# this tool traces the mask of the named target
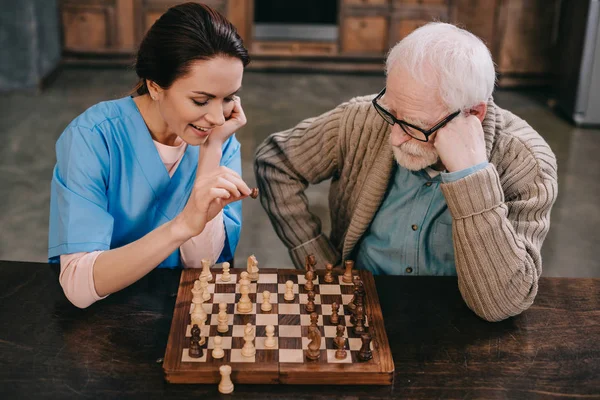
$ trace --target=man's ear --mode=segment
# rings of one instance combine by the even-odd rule
[[[484,119],[487,111],[487,104],[482,102],[472,107],[468,110],[468,114],[471,115],[475,115],[482,123]]]

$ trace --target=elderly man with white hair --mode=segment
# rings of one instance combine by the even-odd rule
[[[270,135],[256,152],[255,170],[263,204],[279,236],[288,248],[295,266],[301,269],[306,255],[314,254],[319,262],[340,265],[343,260],[354,259],[357,267],[379,274],[408,275],[457,275],[460,292],[468,307],[485,320],[496,321],[519,314],[534,302],[542,269],[540,250],[549,228],[551,208],[557,196],[557,167],[554,154],[542,137],[523,120],[496,105],[491,97],[495,81],[494,65],[487,47],[475,36],[450,24],[431,23],[414,31],[391,50],[386,63],[386,87],[376,96],[357,97],[320,116],[304,120],[292,129]],[[331,178],[329,199],[332,231],[329,237],[323,233],[320,220],[310,212],[305,190],[308,186]]]

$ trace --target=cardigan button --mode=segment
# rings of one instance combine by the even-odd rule
[[[413,269],[411,267],[407,267],[406,270],[407,273],[412,273]]]
[[[425,186],[428,187],[432,186],[432,182],[427,182],[426,181]]]
[[[415,224],[414,223],[411,227],[413,231],[416,231],[418,228],[419,227]]]

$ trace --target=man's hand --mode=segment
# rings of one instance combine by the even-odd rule
[[[483,129],[480,120],[474,115],[460,115],[437,132],[433,144],[436,149],[441,160],[448,172],[456,172],[479,164],[487,160]]]
[[[226,120],[224,124],[213,129],[207,140],[203,146],[207,147],[216,145],[220,147],[238,130],[244,126],[247,122],[247,120],[241,105],[241,101],[239,96],[233,96],[233,104],[232,108],[226,109],[224,111]]]

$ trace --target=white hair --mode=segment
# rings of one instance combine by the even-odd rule
[[[436,87],[442,100],[449,110],[456,110],[471,107],[482,102],[486,103],[493,91],[496,78],[494,66],[490,52],[486,46],[478,37],[467,31],[448,23],[432,22],[418,28],[394,46],[389,52],[386,63],[386,75],[390,75],[396,67],[402,67],[416,80],[429,87]],[[435,72],[433,82],[430,74],[423,73],[427,70]]]

